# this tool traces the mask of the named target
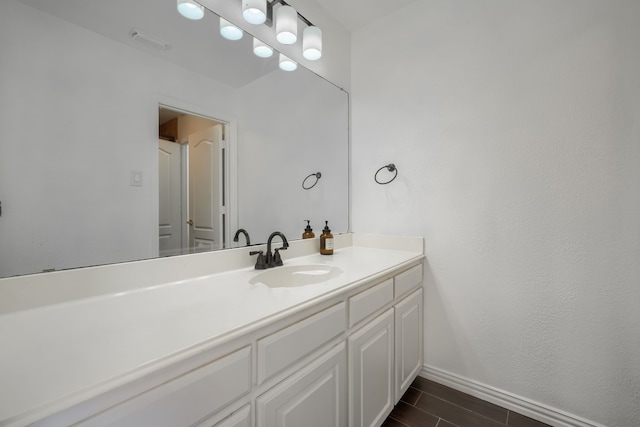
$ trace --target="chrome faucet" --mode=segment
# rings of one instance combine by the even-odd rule
[[[279,252],[279,250],[286,250],[289,246],[288,242],[284,234],[278,231],[271,233],[268,239],[267,244],[267,249],[266,258],[265,262],[268,268],[278,266],[282,266],[283,262]],[[271,251],[271,247],[272,239],[277,236],[281,237],[283,244],[282,248],[276,248],[273,255]]]
[[[238,242],[239,240],[239,236],[241,233],[244,234],[246,241],[246,246],[250,246],[250,238],[248,232],[244,229],[240,228],[242,229],[238,229],[235,234],[233,240],[234,242]]]

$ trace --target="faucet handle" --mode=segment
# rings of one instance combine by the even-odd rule
[[[279,252],[281,250],[285,250],[288,248],[284,247],[280,247],[282,248],[277,248],[274,250],[274,254],[273,265],[276,266],[282,266],[283,264],[283,262],[281,256]]]
[[[255,269],[266,269],[267,267],[263,251],[252,251],[248,254],[252,256],[254,255],[258,255],[256,260]]]

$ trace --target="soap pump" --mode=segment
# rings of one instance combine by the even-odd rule
[[[315,236],[311,227],[310,226],[310,220],[305,220],[307,223],[307,225],[302,235],[302,238],[305,239],[314,238]]]
[[[332,255],[334,248],[334,239],[328,226],[328,221],[325,221],[325,226],[321,235],[320,236],[320,254],[325,255]]]

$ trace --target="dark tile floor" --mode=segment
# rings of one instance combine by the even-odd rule
[[[528,427],[549,427],[548,425],[493,404],[418,376],[381,427]]]

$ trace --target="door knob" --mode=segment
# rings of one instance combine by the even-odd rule
[[[186,223],[191,226],[193,226],[193,219],[192,221],[191,219],[186,222]]]

